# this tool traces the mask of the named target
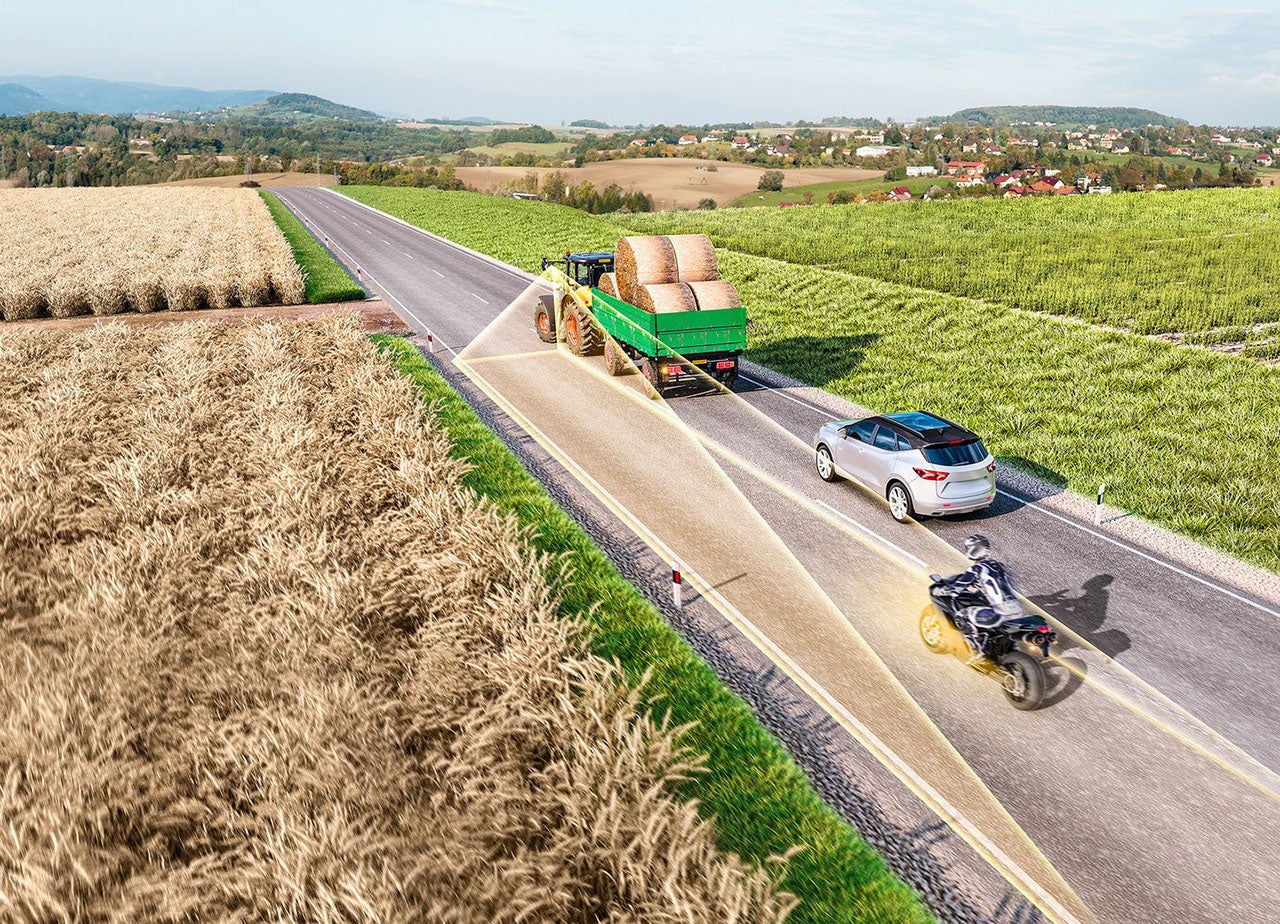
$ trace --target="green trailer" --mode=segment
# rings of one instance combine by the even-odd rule
[[[542,296],[535,311],[535,328],[543,341],[554,342],[561,333],[570,350],[581,356],[603,351],[607,368],[613,376],[625,373],[629,359],[660,393],[668,387],[704,381],[707,376],[731,388],[737,377],[740,356],[746,345],[746,308],[740,307],[652,314],[596,288],[600,276],[612,269],[613,253],[565,254],[563,278],[555,276],[564,288],[557,312],[555,296]],[[544,259],[544,271],[554,264]]]

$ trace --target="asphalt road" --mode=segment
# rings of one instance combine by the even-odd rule
[[[1280,606],[1147,553],[1140,555],[1083,524],[1007,492],[984,514],[902,528],[889,519],[881,501],[848,484],[826,485],[815,476],[808,444],[819,423],[841,411],[838,399],[777,389],[744,377],[735,396],[707,395],[673,399],[670,404],[692,430],[730,451],[724,470],[835,602],[875,595],[899,618],[860,621],[855,626],[1101,921],[1165,921],[1268,920],[1280,902],[1280,862],[1271,846],[1280,838],[1278,803],[1223,764],[1265,781],[1234,746],[1274,771],[1280,767],[1280,742],[1274,708],[1280,683],[1273,668],[1280,635]],[[989,681],[952,660],[927,655],[915,635],[920,569],[958,571],[954,548],[979,527],[1018,573],[1025,594],[1086,643],[1063,652],[1061,658],[1087,679],[1056,670],[1051,706],[1033,714],[1013,713]],[[462,349],[528,287],[528,278],[320,189],[280,189],[279,193],[365,282],[421,328],[430,328],[445,352]]]

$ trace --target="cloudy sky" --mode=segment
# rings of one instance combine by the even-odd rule
[[[77,75],[218,89],[263,88],[310,93],[381,112],[418,117],[476,115],[551,123],[589,117],[616,123],[815,119],[836,114],[911,119],[978,105],[1034,103],[1137,106],[1211,124],[1280,125],[1280,0],[1233,7],[1181,0],[1079,1],[1073,4],[966,0],[880,4],[823,0],[647,0],[637,3],[500,0],[273,0],[184,3],[171,0],[63,0],[55,10],[33,3],[12,5],[0,30],[0,72]]]

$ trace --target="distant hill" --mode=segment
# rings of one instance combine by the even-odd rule
[[[0,84],[0,115],[23,115],[38,111],[53,111],[59,108],[55,103],[32,90],[24,86],[12,83]]]
[[[274,95],[260,102],[236,109],[231,115],[244,116],[288,122],[303,122],[321,118],[326,118],[360,122],[380,122],[385,118],[374,112],[344,105],[314,95],[298,93],[284,93]]]
[[[45,100],[39,108],[55,111],[116,114],[127,113],[209,110],[227,106],[240,106],[263,100],[272,95],[271,90],[244,90],[208,91],[185,87],[175,87],[141,83],[119,82],[72,76],[43,77],[34,75],[0,76],[0,83],[19,85]]]
[[[1124,128],[1139,128],[1149,124],[1165,126],[1187,124],[1185,120],[1145,109],[1122,107],[1089,107],[1046,105],[1027,106],[993,106],[964,109],[944,117],[932,117],[931,122],[968,122],[985,125],[997,125],[1015,122],[1053,122],[1057,125],[1082,125],[1093,124]]]

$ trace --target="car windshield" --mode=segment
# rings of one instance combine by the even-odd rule
[[[935,465],[950,466],[960,466],[980,462],[987,457],[987,451],[980,439],[955,445],[950,445],[927,447],[923,449],[923,454],[928,462]]]

